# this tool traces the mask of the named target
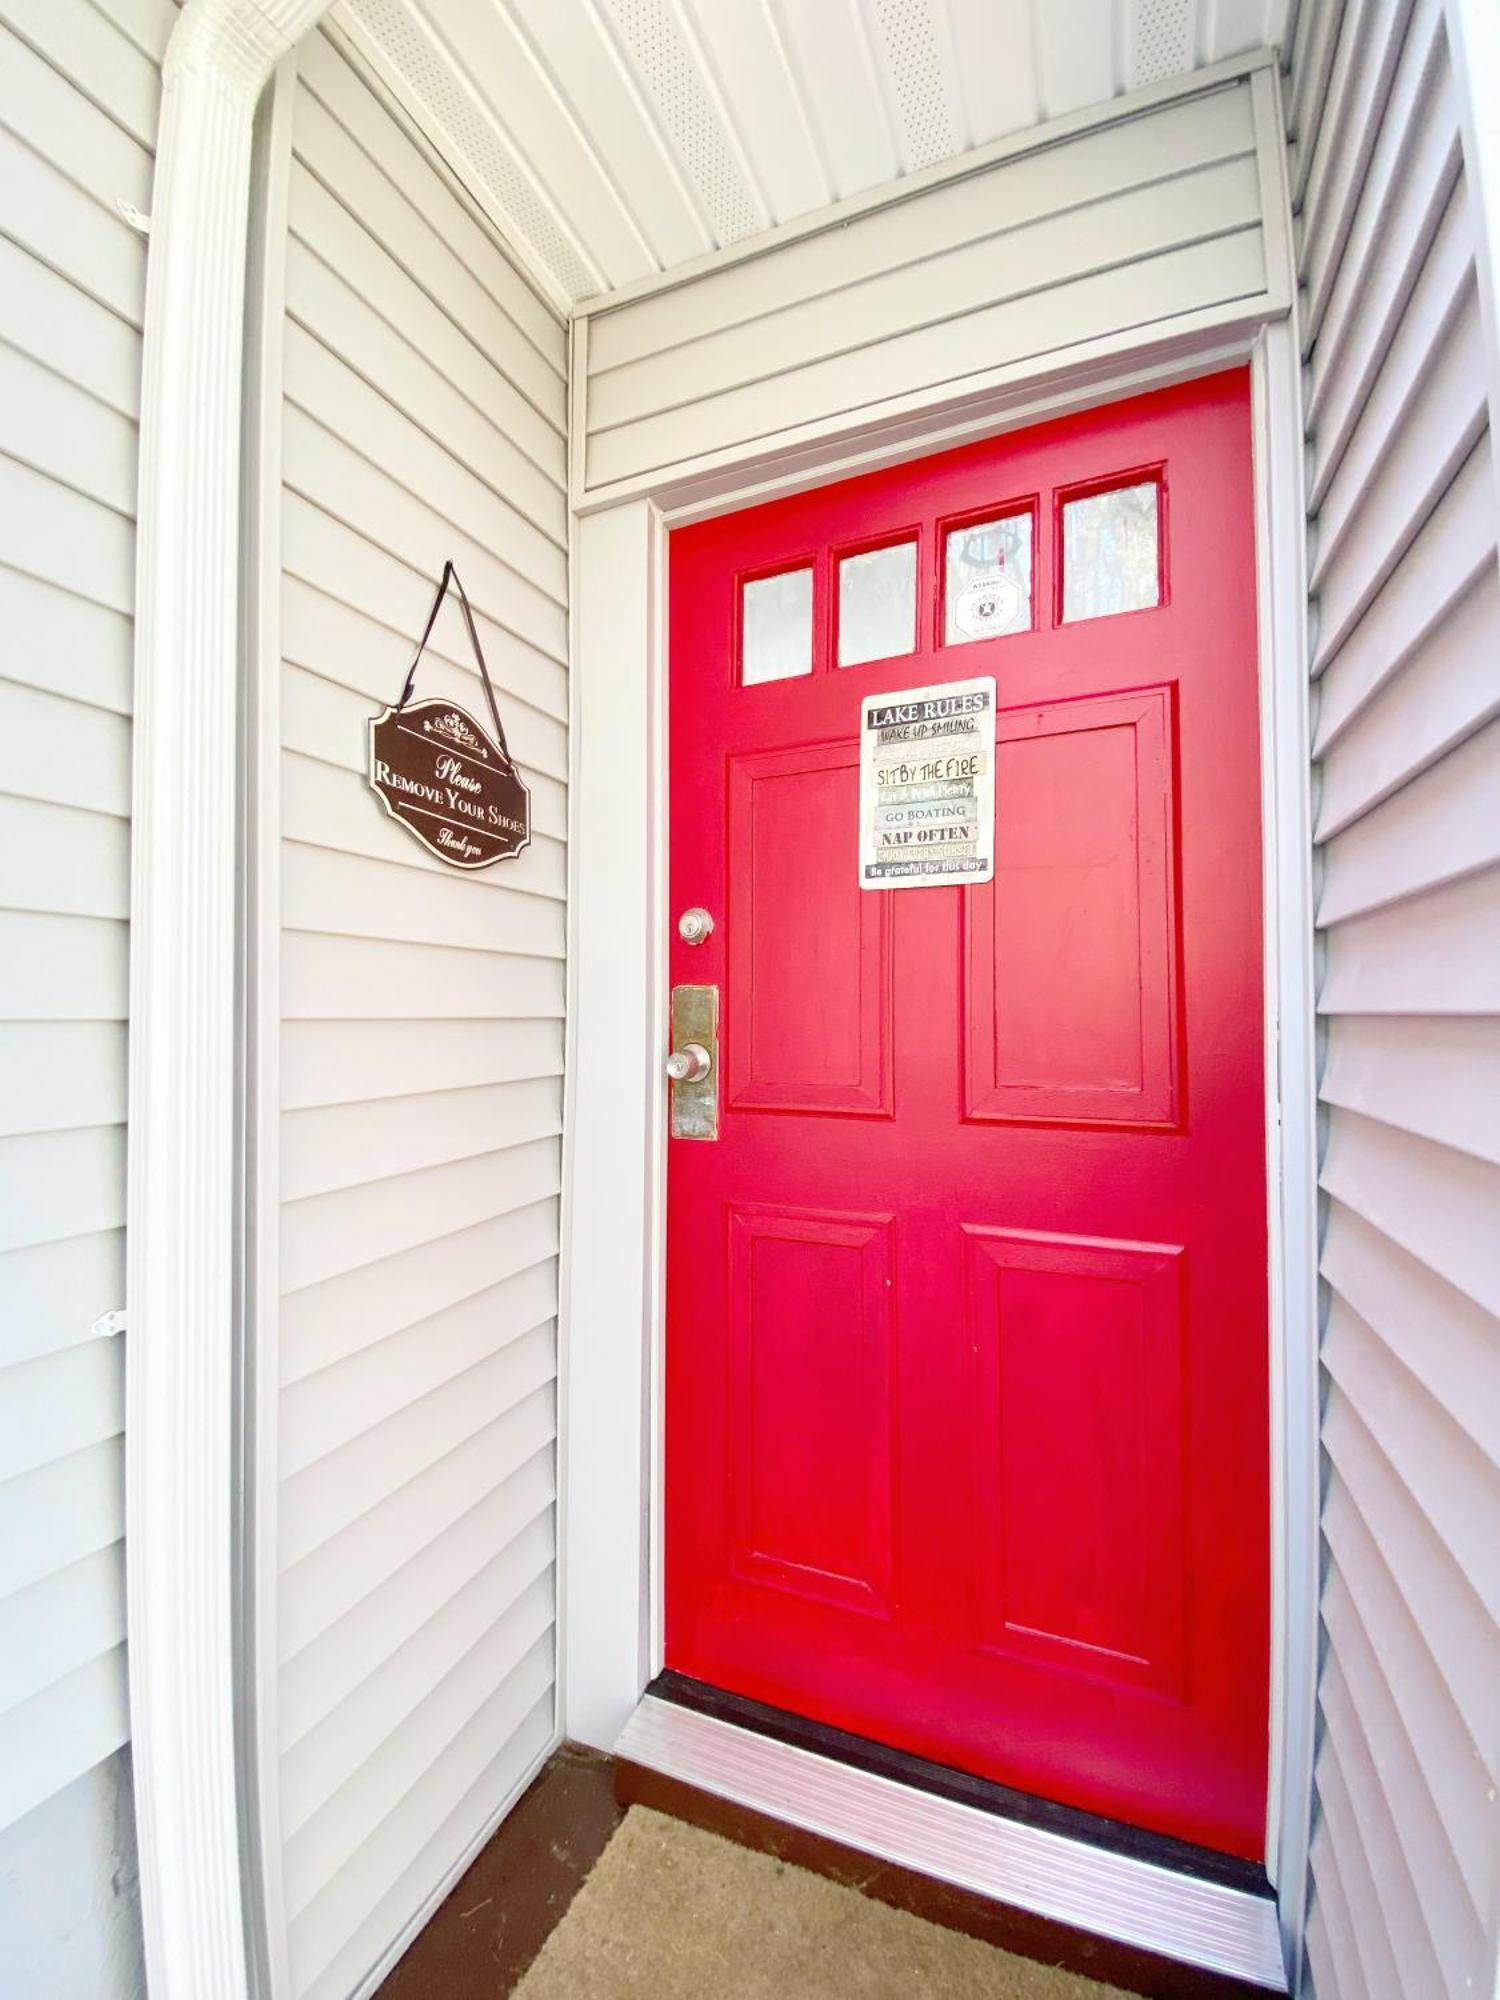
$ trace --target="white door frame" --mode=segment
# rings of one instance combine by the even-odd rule
[[[761,455],[742,489],[628,500],[576,518],[574,550],[574,704],[562,1327],[563,1691],[566,1734],[609,1750],[662,1662],[662,1399],[666,1185],[664,1052],[667,997],[667,534],[671,526],[953,443],[957,429],[950,411],[892,449],[854,432],[834,442],[816,470],[801,455],[780,485]],[[1311,853],[1301,486],[1301,412],[1294,330],[1283,318],[1231,343],[1205,335],[1195,354],[1125,360],[1105,383],[1093,371],[984,421],[986,435],[1248,360],[1252,372],[1260,618],[1272,1442],[1273,1648],[1266,1846],[1289,1966],[1299,1962],[1310,1811],[1317,1616],[1316,1204]]]

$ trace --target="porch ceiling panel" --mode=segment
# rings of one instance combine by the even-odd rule
[[[594,297],[1065,113],[1283,38],[1290,0],[341,0],[334,17],[404,98],[561,305]]]

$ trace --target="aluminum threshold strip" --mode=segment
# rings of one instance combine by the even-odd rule
[[[615,1744],[616,1756],[899,1866],[1083,1931],[1283,1993],[1287,1990],[1274,1901],[950,1801],[646,1694]]]

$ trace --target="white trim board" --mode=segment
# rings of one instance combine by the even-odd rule
[[[560,1405],[559,1433],[567,1438],[560,1483],[563,1734],[607,1750],[660,1660],[659,1584],[647,1551],[659,1545],[660,1349],[663,1314],[665,1145],[660,1063],[666,1019],[664,582],[665,540],[660,511],[643,500],[579,522],[573,556],[573,707],[569,807],[571,957],[565,1058]]]
[[[903,1868],[1073,1928],[1251,1983],[1273,1993],[1287,1992],[1274,1903],[1270,1900],[934,1795],[646,1694],[614,1744],[616,1756]]]
[[[1297,341],[1293,326],[1285,320],[1267,327],[1252,356],[1252,422],[1257,520],[1264,935],[1264,1001],[1271,1397],[1272,1575],[1271,1733],[1267,1809],[1267,1866],[1279,1894],[1287,1964],[1300,1963],[1311,1821],[1318,1643],[1320,1481],[1317,1272],[1317,1078],[1309,723],[1303,521],[1303,457]]]
[[[857,431],[785,446],[767,455],[739,456],[702,473],[666,481],[648,496],[672,527],[920,457],[971,441],[990,437],[1243,363],[1249,358],[1262,321],[1258,317],[1228,328],[1214,314],[1174,326],[1170,335],[1143,345],[1126,358],[1107,340],[1056,369],[1031,370],[985,394],[971,393],[953,405],[925,406],[894,418],[862,422]],[[579,513],[601,511],[597,493]]]

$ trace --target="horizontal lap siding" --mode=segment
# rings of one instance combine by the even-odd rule
[[[119,213],[122,200],[149,213],[162,55],[176,13],[169,0],[0,0],[0,621],[7,638],[0,674],[0,1357],[0,1872],[7,1889],[0,1954],[15,1973],[58,1995],[133,1993],[140,1977],[129,1807],[123,1516],[124,1341],[92,1336],[93,1320],[124,1303],[126,1023],[134,519],[146,241]]]
[[[1309,491],[1324,1109],[1325,1641],[1307,1966],[1320,2000],[1491,1992],[1500,1919],[1500,1539],[1500,1256],[1500,583],[1495,472],[1477,294],[1475,227],[1441,0],[1349,0],[1306,10],[1293,75],[1293,181],[1300,193]]]
[[[278,1453],[280,1825],[292,1990],[335,2000],[366,1981],[554,1737],[555,1391],[568,702],[564,331],[361,75],[318,36],[300,50],[289,188],[282,439],[280,1402]],[[380,810],[365,786],[366,719],[398,694],[443,561],[453,557],[473,605],[511,746],[533,795],[533,844],[518,860],[470,877],[442,866]],[[483,718],[486,706],[456,606],[447,605],[423,661],[418,692],[450,696]]]
[[[1264,307],[1268,287],[1251,85],[1240,81],[1038,149],[671,288],[597,313],[588,321],[585,480],[589,492],[698,468],[797,432],[808,435],[879,413],[886,403],[954,398],[1011,367],[1207,312],[1229,320]]]

